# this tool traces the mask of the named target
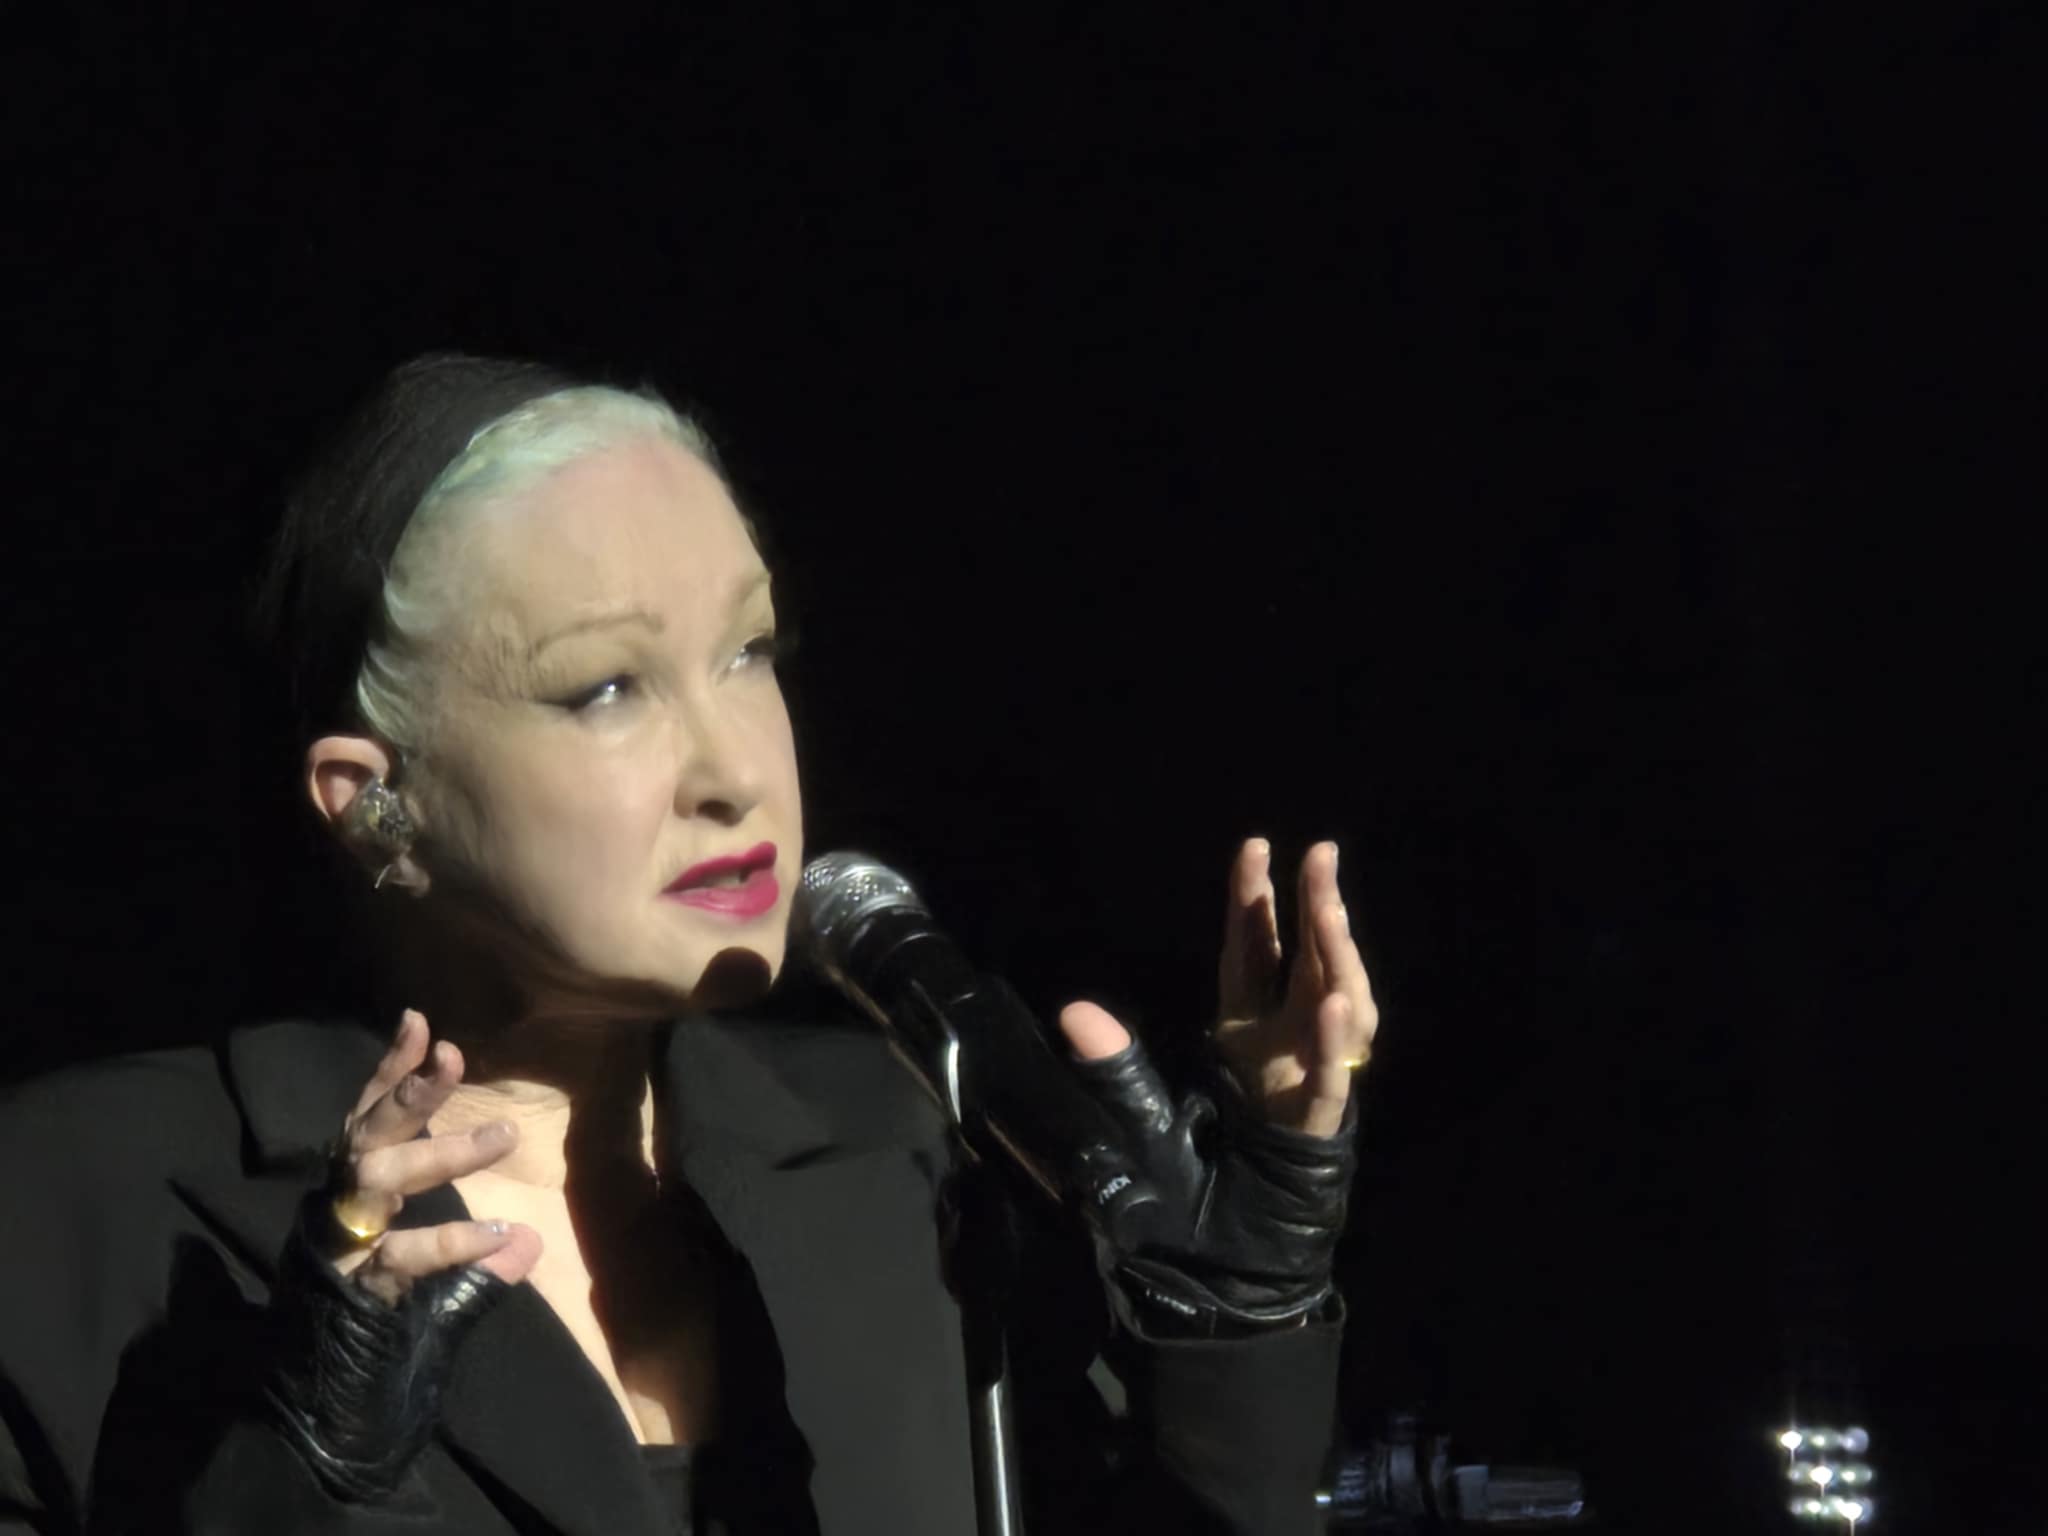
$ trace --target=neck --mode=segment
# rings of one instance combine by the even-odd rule
[[[401,946],[385,981],[383,1016],[410,1005],[425,1014],[434,1039],[451,1040],[464,1054],[464,1078],[430,1123],[432,1134],[456,1133],[496,1120],[510,1121],[519,1131],[516,1147],[491,1167],[491,1175],[541,1189],[563,1189],[581,1173],[620,1165],[653,1165],[653,1099],[649,1072],[665,1014],[644,999],[604,1001],[521,974],[490,946],[441,931],[435,943],[415,942]]]
[[[490,1175],[537,1189],[565,1190],[582,1175],[610,1167],[651,1168],[654,1163],[654,1097],[644,1054],[601,1083],[587,1080],[573,1089],[554,1076],[503,1074],[460,1084],[433,1117],[429,1129],[435,1135],[460,1133],[493,1121],[508,1121],[518,1129],[518,1139],[513,1149],[490,1167]]]

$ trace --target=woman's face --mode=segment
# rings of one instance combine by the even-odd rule
[[[718,1004],[730,980],[747,991],[778,973],[802,855],[801,807],[791,725],[766,638],[776,629],[766,571],[720,478],[681,446],[650,435],[600,449],[452,527],[430,558],[453,565],[453,615],[434,640],[431,726],[410,786],[422,827],[421,857],[435,894],[485,912],[543,967],[604,988]],[[706,860],[748,853],[771,844],[775,899],[762,912],[722,911],[670,889],[685,870]]]

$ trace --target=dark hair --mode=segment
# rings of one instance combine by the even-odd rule
[[[283,675],[291,721],[299,745],[324,731],[357,725],[353,683],[380,612],[383,584],[394,551],[424,493],[484,426],[531,400],[589,382],[543,364],[444,352],[425,355],[400,365],[331,434],[290,497],[257,576],[249,618],[252,643]]]

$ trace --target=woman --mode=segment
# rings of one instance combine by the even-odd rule
[[[587,385],[537,365],[441,354],[399,368],[339,438],[294,501],[274,549],[260,612],[295,681],[306,796],[371,893],[361,953],[400,1022],[388,1038],[298,1020],[238,1030],[217,1050],[164,1051],[58,1075],[12,1094],[0,1124],[10,1181],[8,1303],[0,1318],[0,1530],[965,1533],[975,1526],[961,1341],[941,1231],[953,1166],[939,1114],[873,1034],[786,952],[804,835],[793,735],[776,675],[772,576],[701,432],[654,397]],[[1314,1473],[1329,1437],[1340,1310],[1327,1278],[1352,1160],[1351,1082],[1376,1022],[1325,844],[1302,863],[1296,953],[1283,959],[1264,844],[1246,842],[1231,872],[1215,1074],[1173,1102],[1116,1019],[1084,1002],[1060,1016],[1080,1076],[1128,1125],[1136,1160],[1172,1192],[1181,1225],[1144,1243],[1097,1223],[1120,1417],[1095,1393],[1032,1412],[1022,1477],[1045,1529],[1312,1530]]]

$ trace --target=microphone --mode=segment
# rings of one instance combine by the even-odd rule
[[[880,1026],[891,1047],[927,1088],[976,1151],[1006,1153],[1057,1203],[1077,1202],[1106,1216],[1143,1220],[1142,1205],[1157,1202],[1158,1194],[1127,1158],[1118,1125],[1055,1054],[1033,1012],[1002,979],[977,970],[938,926],[907,878],[865,854],[841,850],[807,862],[794,901],[791,936],[811,965]]]
[[[864,854],[837,851],[807,863],[794,900],[790,940],[809,965],[876,1022],[892,1050],[939,1103],[976,1157],[1006,1154],[1054,1200],[1147,1226],[1159,1196],[1122,1149],[1120,1128],[1054,1052],[1032,1011],[1002,979],[979,972],[941,930],[905,877]],[[971,1181],[962,1241],[969,1252],[962,1301],[979,1529],[987,1536],[1016,1536],[1023,1529],[1000,1294],[1015,1266],[1015,1235],[1002,1193],[985,1177]]]

